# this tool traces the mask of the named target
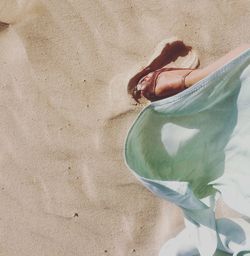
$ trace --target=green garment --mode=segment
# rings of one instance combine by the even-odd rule
[[[124,154],[126,164],[139,180],[151,191],[158,196],[174,203],[183,209],[189,231],[193,229],[193,240],[197,253],[191,252],[182,255],[193,255],[212,256],[217,249],[236,255],[249,255],[242,251],[250,249],[250,235],[244,228],[230,220],[216,220],[214,214],[214,203],[218,195],[222,196],[224,202],[232,208],[246,217],[250,217],[250,48],[208,76],[184,91],[172,97],[153,102],[143,109],[134,122],[129,131],[126,140]],[[239,249],[230,248],[228,241],[223,242],[222,234],[226,228],[233,244],[239,245]],[[168,256],[168,245],[165,245],[160,254]]]

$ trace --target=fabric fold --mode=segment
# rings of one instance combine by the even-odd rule
[[[226,222],[215,220],[214,203],[204,203],[209,197],[210,202],[216,202],[218,192],[229,206],[245,216],[250,217],[250,188],[249,184],[250,174],[250,146],[249,141],[250,133],[250,49],[248,49],[220,68],[188,89],[172,97],[153,102],[142,110],[131,127],[126,138],[124,154],[125,161],[128,167],[145,186],[156,195],[174,203],[183,210],[186,220],[188,232],[181,236],[192,234],[193,240],[187,247],[191,251],[198,250],[201,256],[212,256],[217,249],[230,253],[241,253],[240,248],[244,249],[248,248],[247,238],[250,234],[244,227],[236,229],[233,221]],[[230,233],[234,232],[235,237],[239,236],[238,240],[233,241],[237,246],[228,247],[227,243],[230,243]],[[168,245],[164,245],[159,256],[167,255]],[[169,247],[174,248],[172,239]],[[234,250],[238,245],[238,251]],[[176,243],[177,248],[180,243]],[[179,248],[179,253],[183,249]]]

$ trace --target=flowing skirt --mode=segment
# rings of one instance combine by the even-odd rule
[[[142,110],[131,127],[126,138],[124,153],[125,161],[128,167],[143,184],[156,195],[174,203],[183,210],[187,226],[191,232],[192,241],[195,245],[198,255],[207,256],[212,256],[217,249],[236,255],[245,255],[250,248],[250,233],[238,223],[226,219],[216,220],[214,213],[215,201],[219,194],[227,205],[244,216],[250,217],[250,48],[208,76],[184,91],[172,97],[153,102]],[[169,242],[162,249],[160,255],[164,256],[171,255]],[[182,255],[196,255],[193,251]],[[228,240],[223,242],[223,237]]]

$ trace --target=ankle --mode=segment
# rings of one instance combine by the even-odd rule
[[[186,76],[185,81],[185,86],[188,87],[189,87],[198,82],[201,78],[201,69],[196,69],[194,70],[189,74]]]

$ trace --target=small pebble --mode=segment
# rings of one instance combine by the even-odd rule
[[[109,251],[105,250],[103,251],[106,253]]]
[[[77,212],[76,214],[75,212],[74,217],[78,217],[79,216]]]

